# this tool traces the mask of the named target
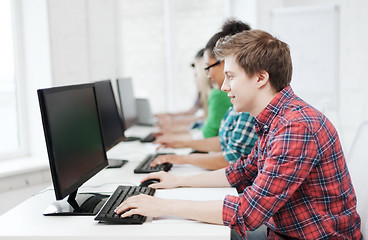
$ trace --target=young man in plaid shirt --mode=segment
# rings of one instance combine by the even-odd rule
[[[150,186],[156,188],[226,186],[236,187],[241,194],[237,196],[226,196],[223,201],[202,202],[162,199],[141,195],[130,198],[117,208],[117,212],[127,209],[131,209],[122,217],[136,213],[151,216],[174,215],[211,223],[227,225],[236,230],[241,237],[246,239],[248,232],[265,225],[268,227],[267,239],[362,239],[360,228],[360,218],[356,211],[356,198],[338,135],[332,124],[324,115],[296,96],[290,86],[292,71],[291,57],[287,44],[260,30],[246,31],[220,41],[215,51],[218,58],[226,60],[224,70],[226,77],[222,90],[227,92],[236,111],[249,112],[255,117],[255,126],[259,139],[249,155],[241,158],[235,163],[224,169],[188,177],[178,177],[163,172],[150,174],[145,178],[159,178],[160,182]]]

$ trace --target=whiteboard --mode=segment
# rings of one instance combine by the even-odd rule
[[[272,34],[289,45],[293,64],[293,73],[291,85],[296,94],[298,95],[309,103],[323,111],[328,110],[337,110],[339,106],[339,37],[339,27],[340,11],[338,6],[334,5],[324,5],[320,6],[292,7],[274,9],[271,13],[271,29]]]

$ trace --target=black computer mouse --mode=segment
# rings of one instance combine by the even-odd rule
[[[149,179],[145,181],[140,184],[140,186],[147,187],[151,184],[160,182],[160,180],[158,179]]]

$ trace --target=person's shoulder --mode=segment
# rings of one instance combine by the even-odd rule
[[[292,120],[295,119],[295,120],[300,119],[307,119],[312,118],[313,121],[317,118],[323,118],[324,116],[320,111],[309,104],[303,100],[299,98],[297,98],[290,101],[289,101],[282,106],[281,113],[282,114],[284,118]]]
[[[315,133],[326,127],[333,131],[334,127],[325,115],[320,111],[314,107],[304,101],[300,99],[296,99],[289,102],[284,105],[279,114],[280,118],[279,120],[280,124],[298,124],[302,125],[307,128],[310,132]]]

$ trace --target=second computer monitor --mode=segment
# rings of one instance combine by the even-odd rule
[[[137,124],[138,118],[136,100],[134,96],[132,80],[131,78],[121,78],[117,79],[117,85],[120,101],[120,106],[122,111],[122,115],[124,120],[125,129],[127,129],[132,126],[136,124]]]
[[[110,80],[101,81],[95,82],[95,87],[97,103],[100,114],[101,122],[101,126],[106,150],[108,150],[115,146],[118,143],[124,139],[124,129],[123,125],[122,120],[119,114],[117,104],[115,100],[113,89]]]

